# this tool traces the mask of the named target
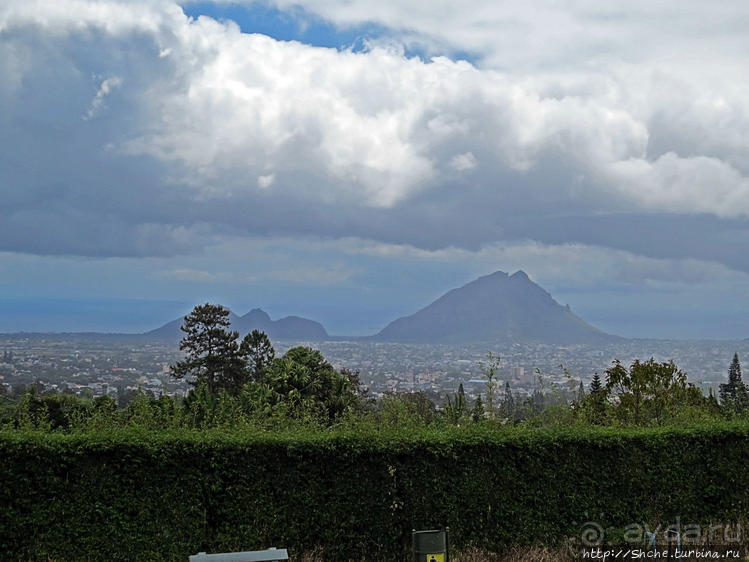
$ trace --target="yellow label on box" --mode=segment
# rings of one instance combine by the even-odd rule
[[[445,562],[445,557],[444,553],[439,553],[437,554],[427,554],[426,557],[427,562]]]

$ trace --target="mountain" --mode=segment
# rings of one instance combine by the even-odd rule
[[[258,308],[252,310],[245,315],[232,322],[232,328],[239,331],[243,335],[256,329],[263,331],[272,339],[301,340],[324,340],[329,337],[323,325],[315,321],[295,316],[289,316],[273,321],[267,313]]]
[[[236,330],[243,336],[255,329],[265,332],[271,339],[292,340],[314,340],[318,341],[328,339],[328,334],[324,327],[318,322],[296,316],[289,316],[273,321],[266,312],[259,308],[253,309],[242,317],[230,312],[231,329]],[[178,318],[154,330],[148,332],[144,335],[159,339],[180,340],[184,334],[180,329],[183,323],[183,318]]]
[[[183,316],[170,322],[156,329],[147,332],[143,335],[157,339],[174,340],[180,340],[184,335],[180,328],[183,324]],[[233,327],[240,317],[232,312],[231,312],[229,317]]]
[[[459,288],[450,291],[429,305],[412,315],[396,319],[373,337],[378,340],[410,343],[534,342],[551,344],[600,343],[614,341],[621,338],[604,333],[573,314],[570,309],[557,303],[550,294],[529,279],[522,270],[510,275],[501,271],[492,274],[481,277]]]

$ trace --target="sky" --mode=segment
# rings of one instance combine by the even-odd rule
[[[296,313],[322,322],[331,334],[370,335],[396,317],[414,312],[448,290],[491,272],[522,270],[574,312],[601,329],[631,338],[749,338],[749,4],[744,1],[509,1],[285,0],[177,3],[164,0],[4,0],[0,12],[0,331],[145,331],[183,314],[202,301],[224,304],[239,314],[260,306],[274,318]]]

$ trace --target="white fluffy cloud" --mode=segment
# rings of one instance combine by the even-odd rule
[[[621,14],[590,2],[524,4],[475,2],[470,8],[419,2],[302,1],[304,8],[342,26],[374,21],[390,28],[391,38],[446,53],[463,50],[476,53],[474,64],[439,55],[427,60],[407,54],[391,40],[374,41],[366,52],[323,48],[242,32],[234,23],[186,17],[179,5],[165,1],[9,1],[0,8],[0,100],[2,171],[7,178],[0,235],[3,249],[44,253],[115,255],[181,252],[201,243],[202,233],[352,236],[417,247],[480,247],[507,238],[543,239],[545,224],[569,215],[584,221],[616,213],[706,215],[743,222],[749,214],[749,83],[735,54],[749,43],[739,24],[749,13],[742,3],[722,6],[633,3]],[[556,232],[554,243],[577,243],[575,232]],[[711,249],[703,247],[694,259],[707,260]],[[511,224],[539,225],[509,232]]]
[[[542,96],[532,84],[515,81],[504,74],[439,57],[427,62],[379,47],[365,53],[342,52],[240,33],[238,28],[203,18],[180,26],[180,42],[169,48],[175,69],[191,69],[177,89],[160,84],[155,102],[158,121],[144,134],[124,144],[131,153],[147,154],[180,167],[182,180],[214,196],[248,190],[247,174],[274,175],[275,188],[301,197],[387,208],[401,203],[414,194],[449,181],[451,169],[462,171],[474,168],[481,157],[489,161],[483,181],[504,170],[527,172],[546,159],[555,159],[586,181],[591,189],[646,210],[713,213],[732,217],[749,214],[749,185],[729,159],[670,151],[651,159],[648,154],[650,135],[647,120],[609,96],[582,95]],[[299,177],[314,178],[314,185],[299,186]],[[443,166],[441,153],[459,154]],[[618,84],[620,98],[630,96],[627,86]],[[548,185],[549,190],[563,190],[574,186]]]

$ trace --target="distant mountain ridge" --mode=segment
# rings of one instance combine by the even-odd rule
[[[622,339],[599,330],[572,313],[568,306],[562,306],[553,299],[550,294],[529,279],[526,273],[521,270],[512,275],[499,271],[479,278],[459,288],[454,289],[412,315],[396,319],[372,338],[377,340],[406,343],[532,342],[563,345],[579,343],[596,344]]]
[[[266,312],[259,308],[253,309],[243,316],[230,313],[231,328],[240,332],[242,336],[254,330],[264,331],[272,339],[304,341],[321,341],[333,339],[355,339],[407,343],[528,343],[532,342],[561,345],[570,344],[600,344],[624,339],[603,332],[578,317],[566,306],[561,305],[521,270],[511,275],[501,271],[480,277],[459,288],[453,289],[412,315],[396,319],[374,336],[351,338],[331,337],[319,322],[295,316],[272,320]],[[180,329],[184,318],[179,318],[142,335],[147,337],[177,341],[184,335]]]
[[[259,330],[265,332],[271,339],[290,340],[308,340],[319,341],[329,339],[328,334],[323,325],[318,322],[296,316],[289,316],[273,321],[266,312],[259,308],[254,308],[242,317],[230,312],[231,329],[238,331],[242,337],[253,330]],[[145,333],[144,335],[159,339],[180,340],[184,334],[180,328],[183,323],[183,318],[178,318],[154,330]]]

